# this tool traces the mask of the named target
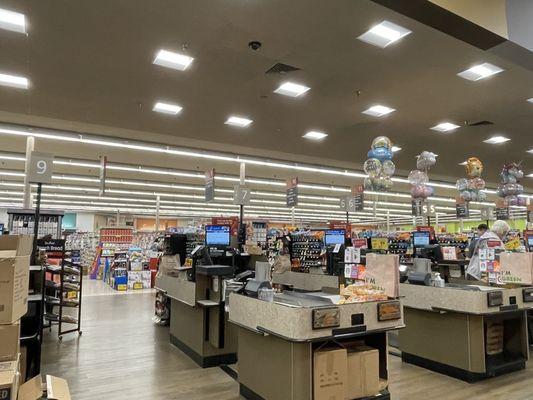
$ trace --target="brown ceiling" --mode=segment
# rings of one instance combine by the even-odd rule
[[[0,88],[0,111],[115,127],[212,142],[212,148],[222,143],[305,156],[318,161],[328,159],[357,164],[363,162],[373,136],[385,134],[404,149],[394,158],[399,168],[406,171],[415,167],[414,156],[425,149],[439,153],[439,161],[432,173],[454,179],[463,175],[459,162],[472,155],[478,156],[486,163],[486,181],[497,182],[497,174],[503,162],[524,160],[526,172],[533,172],[532,156],[524,151],[532,147],[533,105],[524,100],[533,96],[533,76],[531,72],[367,0],[290,0],[150,0],[98,0],[86,1],[52,0],[0,0],[0,6],[25,13],[29,21],[29,36],[2,31],[0,35],[0,70],[29,76],[33,85],[29,91]],[[385,50],[354,39],[383,18],[414,31],[403,40]],[[181,73],[151,64],[158,48],[181,50],[183,45],[195,60],[190,69]],[[470,82],[457,77],[456,73],[478,62],[492,62],[506,71],[486,81]],[[485,120],[494,121],[493,126],[463,128],[448,136],[427,129],[444,119],[459,122]],[[312,88],[302,99],[294,99],[272,93],[279,83],[289,79],[307,84]],[[177,118],[151,112],[152,103],[161,99],[180,103],[185,109]],[[364,115],[360,112],[374,103],[382,103],[398,110],[382,120]],[[255,121],[250,128],[242,130],[223,125],[225,118],[233,113],[251,117]],[[303,69],[285,76],[264,74],[275,62],[283,62]],[[320,129],[330,133],[323,143],[308,142],[300,137],[309,129]],[[495,147],[480,142],[494,134],[504,134],[513,140]],[[247,47],[249,40],[260,40],[264,45],[256,53]],[[0,136],[0,145],[12,139]],[[89,150],[84,157],[93,158]]]

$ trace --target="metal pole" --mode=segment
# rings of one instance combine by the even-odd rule
[[[386,223],[387,229],[387,233],[391,232],[390,231],[390,211],[388,208],[387,210]]]
[[[155,231],[158,232],[159,232],[160,224],[160,195],[157,195],[156,200],[156,212]]]
[[[243,244],[244,246],[246,240],[244,230],[245,229],[244,222],[244,205],[241,204],[239,208],[239,244],[241,247],[241,251],[242,249]],[[243,161],[240,164],[240,179],[239,184],[242,186],[246,185],[245,184],[245,177],[246,165]]]
[[[35,260],[37,253],[37,241],[39,229],[40,212],[41,198],[42,187],[42,183],[38,183],[37,192],[37,196],[35,212],[34,217],[34,230],[33,245],[32,262],[34,263],[37,261]]]
[[[28,136],[26,142],[26,149],[25,172],[24,182],[23,203],[23,208],[28,209],[32,208],[31,197],[31,185],[29,181],[29,176],[30,160],[32,151],[34,150],[35,140],[33,136]]]

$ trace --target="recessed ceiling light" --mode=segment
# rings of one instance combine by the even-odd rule
[[[246,127],[250,125],[253,121],[249,119],[241,117],[235,116],[231,116],[226,120],[225,124],[235,126],[242,127]]]
[[[20,13],[15,12],[3,9],[0,8],[0,28],[11,31],[22,33],[26,33],[25,15]]]
[[[191,57],[181,54],[162,49],[160,49],[152,63],[165,67],[182,71],[188,68],[194,59]]]
[[[526,100],[529,101],[527,102],[533,103],[533,98],[530,98]]]
[[[0,85],[17,88],[28,89],[29,85],[29,81],[28,79],[24,77],[5,74],[0,73]]]
[[[175,115],[179,113],[182,109],[182,107],[176,104],[165,103],[161,102],[156,102],[153,108],[153,111],[168,114]]]
[[[399,40],[405,36],[411,33],[411,31],[391,22],[387,21],[382,21],[381,23],[374,26],[369,30],[357,38],[360,40],[382,48],[384,48],[393,43]]]
[[[310,88],[310,87],[292,82],[286,82],[282,84],[273,92],[280,94],[289,96],[294,97],[298,97],[302,95],[307,92]]]
[[[531,150],[527,150],[527,152],[533,154],[533,149],[529,149]]]
[[[401,150],[402,148],[398,146],[392,146],[391,150],[393,151],[391,152],[397,152]]]
[[[533,178],[533,173],[531,173],[526,176],[529,178]]]
[[[459,165],[464,166],[468,165],[467,164],[467,161],[462,161],[464,162],[459,163]]]
[[[395,111],[395,109],[386,106],[380,105],[375,105],[362,112],[364,114],[380,117],[386,115]]]
[[[488,63],[484,63],[477,65],[470,68],[457,74],[459,76],[465,79],[475,81],[489,77],[503,71],[503,69],[492,64]]]
[[[459,128],[459,126],[455,124],[448,122],[442,122],[444,123],[439,123],[439,124],[435,126],[430,128],[432,130],[438,131],[443,133],[452,131],[458,128]]]
[[[328,136],[326,133],[317,131],[310,131],[303,135],[302,137],[313,140],[321,140]]]
[[[500,144],[509,141],[510,139],[506,137],[502,136],[494,136],[490,138],[483,141],[484,142],[490,144]]]

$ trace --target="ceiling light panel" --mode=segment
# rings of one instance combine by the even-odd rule
[[[530,98],[526,100],[529,101],[527,102],[533,103],[533,98]]]
[[[473,81],[477,81],[481,79],[487,78],[503,71],[503,69],[492,64],[488,63],[484,63],[477,65],[470,68],[457,74],[459,76],[466,79]]]
[[[153,63],[154,64],[173,69],[183,71],[187,69],[194,60],[192,57],[185,55],[162,49],[157,53]]]
[[[26,33],[26,26],[25,15],[17,12],[15,12],[0,8],[0,28],[11,31],[21,33]]]
[[[153,111],[166,114],[173,115],[177,115],[182,109],[182,107],[176,104],[167,103],[161,102],[156,102],[153,108]]]
[[[292,97],[298,97],[304,94],[311,89],[310,88],[310,87],[292,82],[286,82],[282,84],[273,92],[280,94]]]
[[[380,105],[375,105],[362,112],[364,114],[370,115],[372,116],[381,117],[389,114],[395,111],[395,109],[386,106]]]
[[[246,127],[250,125],[253,121],[247,118],[236,116],[231,116],[226,120],[225,124],[228,125],[240,127]]]
[[[407,35],[411,33],[411,31],[398,25],[388,21],[382,21],[382,22],[374,26],[369,30],[357,38],[360,40],[367,43],[383,48],[387,47],[391,44],[396,42]]]
[[[392,150],[393,153],[402,150],[402,148],[398,146],[392,146],[391,150]]]
[[[301,137],[303,137],[307,139],[318,141],[323,139],[329,135],[325,133],[318,131],[310,131],[308,132]]]
[[[502,136],[494,136],[490,138],[483,141],[484,143],[493,144],[499,144],[504,143],[511,140],[509,138]]]
[[[8,74],[0,73],[0,85],[10,87],[24,89],[28,89],[29,87],[29,81],[27,78],[20,76],[12,75]]]
[[[444,133],[453,131],[459,128],[459,125],[454,124],[449,122],[442,122],[437,125],[430,128],[432,130],[433,130]]]

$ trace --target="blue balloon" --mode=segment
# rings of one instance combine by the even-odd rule
[[[368,157],[371,158],[375,158],[382,162],[387,160],[391,160],[393,155],[392,151],[384,147],[378,147],[368,152]]]

